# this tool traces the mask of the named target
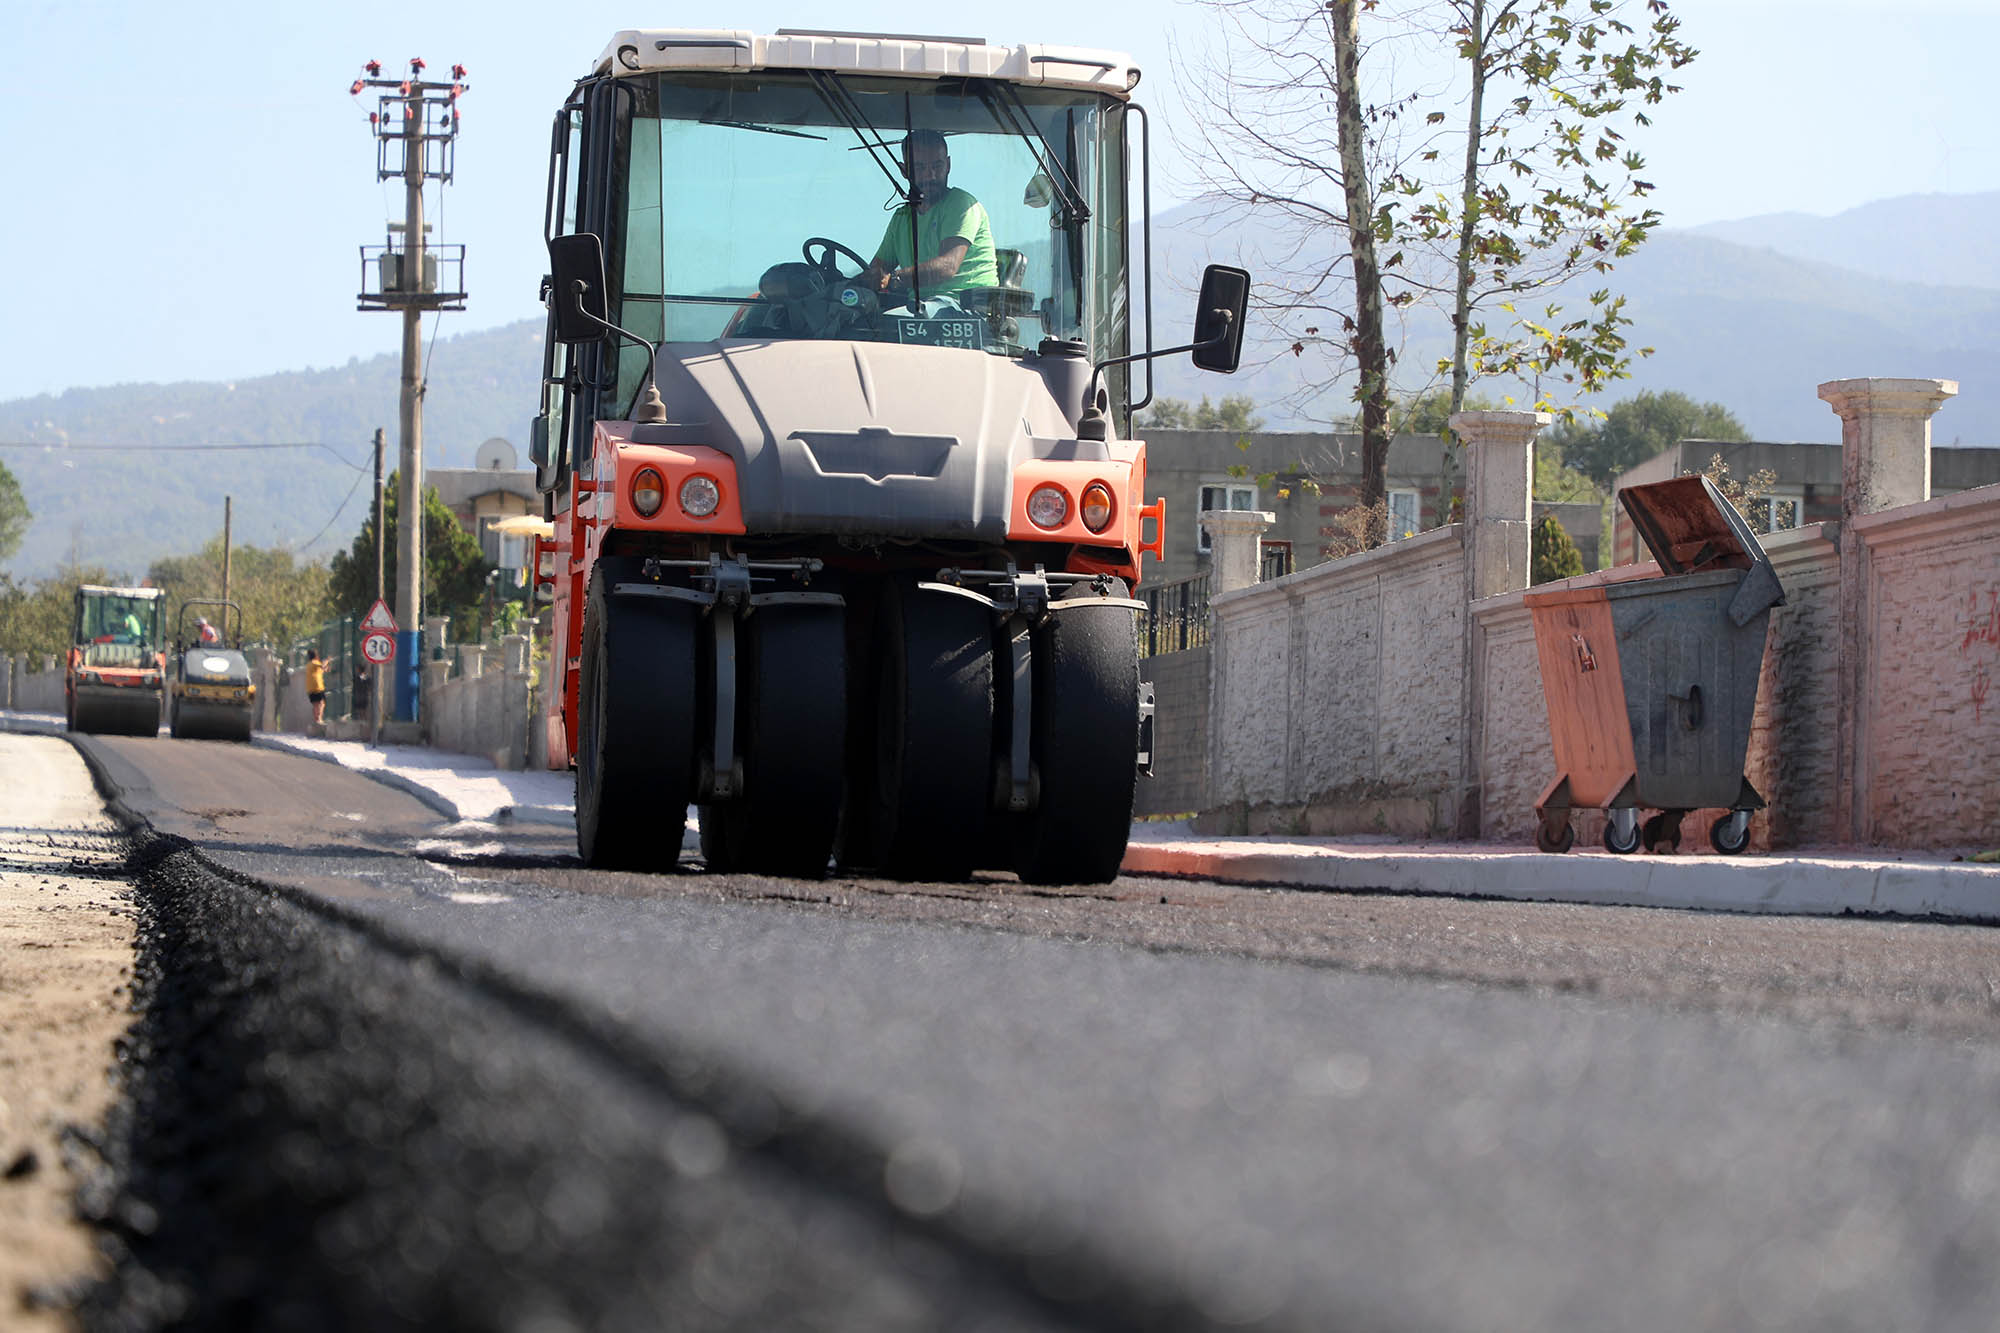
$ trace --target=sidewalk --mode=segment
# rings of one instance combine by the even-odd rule
[[[573,777],[569,772],[501,770],[485,759],[417,746],[397,745],[371,746],[362,741],[335,741],[289,733],[255,732],[253,745],[286,750],[346,767],[407,792],[452,820],[491,823],[523,822],[573,826]]]
[[[1812,915],[1864,914],[1927,917],[2000,924],[2000,864],[1916,851],[1870,848],[1814,848],[1732,857],[1700,853],[1618,856],[1597,849],[1550,855],[1512,844],[1448,842],[1410,843],[1384,838],[1202,837],[1184,823],[1135,823],[1123,868],[1128,873],[1211,879],[1243,885],[1503,898],[1516,900]],[[569,773],[499,770],[483,759],[411,746],[383,746],[259,732],[253,742],[345,766],[409,792],[453,821],[567,827],[573,824],[573,779]],[[60,717],[0,712],[0,729],[62,732]],[[691,813],[683,849],[699,847]]]
[[[2000,865],[1890,849],[1815,849],[1733,857],[1699,854],[1617,856],[1597,849],[1550,855],[1502,843],[1410,843],[1371,837],[1292,839],[1272,837],[1203,838],[1183,823],[1135,823],[1123,867],[1126,872],[1212,879],[1236,884],[1485,897],[1592,904],[1823,915],[1854,913],[1959,919],[2000,924]],[[360,743],[259,734],[256,741],[340,763],[411,791],[455,819],[569,824],[573,821],[572,780],[568,773],[499,771],[479,759],[412,747],[370,748]],[[697,847],[691,818],[687,848]]]
[[[1184,824],[1137,824],[1123,866],[1127,872],[1207,878],[1242,884],[1503,898],[1521,900],[1785,914],[1935,917],[2000,924],[2000,865],[1917,851],[1881,848],[1808,848],[1730,857],[1701,853],[1616,855],[1602,850],[1576,850],[1557,856],[1507,844],[1454,842],[1412,843],[1383,838],[1200,837]]]

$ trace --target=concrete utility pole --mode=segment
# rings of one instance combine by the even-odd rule
[[[418,640],[413,631],[421,624],[423,555],[422,380],[421,305],[411,302],[401,306],[403,326],[399,430],[399,469],[398,582],[393,610],[404,633],[399,636],[399,677],[408,677],[417,666]],[[425,149],[422,138],[423,116],[406,114],[404,154],[406,201],[400,288],[421,290],[426,255],[423,198]]]
[[[385,432],[378,427],[373,436],[374,464],[375,591],[378,602],[385,597],[385,563],[386,543],[383,464]],[[383,698],[384,672],[380,666],[370,666],[370,743],[379,745],[383,715]]]
[[[350,90],[357,97],[366,88],[384,89],[377,111],[369,113],[378,148],[378,181],[400,176],[406,189],[403,222],[389,224],[389,238],[382,247],[362,246],[363,290],[357,298],[360,310],[399,310],[403,316],[399,461],[398,580],[392,610],[398,624],[394,716],[401,721],[416,721],[419,692],[419,627],[422,623],[423,513],[422,400],[425,392],[421,320],[425,311],[464,310],[463,246],[431,246],[426,233],[424,189],[428,180],[450,183],[458,119],[457,100],[466,90],[464,66],[453,64],[449,83],[423,80],[424,61],[412,58],[407,79],[383,79],[379,62],[369,62]],[[438,282],[441,269],[452,275],[446,290]],[[378,505],[378,544],[383,529]]]
[[[223,535],[221,580],[222,584],[221,600],[227,603],[230,599],[231,577],[231,533],[233,497],[225,496],[225,514]],[[225,610],[222,618],[226,632],[227,614]]]

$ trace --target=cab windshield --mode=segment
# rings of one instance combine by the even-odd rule
[[[1116,100],[1078,91],[1018,87],[980,79],[924,81],[783,71],[747,73],[672,73],[629,81],[629,119],[621,115],[624,198],[607,257],[622,324],[644,337],[669,344],[729,339],[833,339],[931,344],[1017,357],[1050,338],[1085,342],[1099,358],[1126,351],[1122,109]],[[929,258],[942,212],[966,230],[985,223],[956,279],[883,292],[856,278],[879,256]],[[947,193],[918,216],[918,236],[910,237],[903,143],[913,129],[948,156]],[[620,392],[637,382],[644,352],[621,350]]]
[[[160,599],[113,593],[83,595],[79,603],[76,630],[76,642],[87,645],[130,647],[144,652],[161,647]]]

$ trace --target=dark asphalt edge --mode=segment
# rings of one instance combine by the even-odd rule
[[[133,867],[183,852],[218,882],[276,897],[297,910],[356,933],[368,943],[406,961],[433,964],[439,979],[455,981],[472,996],[503,1005],[509,1013],[578,1049],[650,1096],[709,1115],[725,1132],[733,1153],[764,1158],[805,1190],[816,1190],[868,1215],[880,1225],[917,1233],[1052,1319],[1083,1328],[1197,1330],[1215,1327],[1184,1289],[1162,1290],[1168,1275],[1127,1272],[1121,1261],[1069,1236],[1055,1253],[998,1248],[972,1233],[958,1203],[933,1216],[916,1215],[896,1205],[885,1184],[892,1155],[860,1127],[789,1111],[754,1079],[718,1055],[659,1050],[618,1027],[574,1010],[555,997],[522,987],[506,974],[458,956],[443,954],[381,919],[282,884],[266,881],[214,861],[196,843],[157,830],[128,803],[88,738],[64,732],[85,762],[107,807],[133,839]],[[1376,1313],[1357,1308],[1342,1312],[1315,1310],[1315,1316],[1357,1333],[1382,1326]],[[676,1055],[686,1067],[708,1070],[706,1077],[690,1078],[674,1070]]]

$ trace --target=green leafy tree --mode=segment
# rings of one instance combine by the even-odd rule
[[[1139,425],[1156,429],[1212,429],[1248,432],[1262,429],[1263,422],[1255,413],[1255,404],[1248,395],[1227,395],[1216,405],[1205,394],[1197,406],[1191,406],[1182,399],[1159,398],[1139,417]]]
[[[1568,465],[1561,446],[1545,436],[1537,440],[1534,451],[1533,498],[1540,501],[1572,503],[1595,503],[1604,500],[1604,493],[1583,473]]]
[[[243,640],[281,648],[313,632],[333,616],[328,567],[319,563],[297,566],[292,552],[235,545],[230,552],[229,598],[241,608]],[[148,581],[167,592],[166,616],[169,635],[178,633],[181,603],[194,599],[219,599],[223,596],[222,539],[218,533],[197,554],[157,559],[148,570]],[[212,609],[201,612],[222,629],[223,621]]]
[[[1531,317],[1516,313],[1513,302],[1584,272],[1604,272],[1644,241],[1659,217],[1628,208],[1651,188],[1638,174],[1644,163],[1623,141],[1648,106],[1675,90],[1661,75],[1693,59],[1664,0],[1210,0],[1233,50],[1208,62],[1196,90],[1207,104],[1195,153],[1219,221],[1250,214],[1278,224],[1283,259],[1268,269],[1256,300],[1298,355],[1332,361],[1325,383],[1353,374],[1362,463],[1361,510],[1384,514],[1397,354],[1389,321],[1419,302],[1439,307],[1454,321],[1450,402],[1462,405],[1475,375],[1505,373],[1534,383],[1538,406],[1554,406],[1545,386],[1565,383],[1586,394],[1627,371],[1622,301],[1606,290],[1590,293],[1588,314],[1571,318],[1552,304]],[[1455,79],[1439,81],[1425,62],[1442,38],[1458,58]],[[1479,317],[1489,307],[1508,311],[1511,323],[1490,328]],[[1338,257],[1329,265],[1321,238],[1332,238]]]
[[[98,566],[66,564],[49,577],[30,584],[18,583],[9,576],[0,573],[0,653],[26,653],[37,666],[42,655],[64,655],[69,647],[75,588],[80,584],[120,584],[128,581]]]
[[[1453,353],[1438,368],[1451,374],[1452,400],[1461,403],[1475,374],[1505,374],[1535,383],[1538,408],[1561,408],[1545,388],[1553,381],[1585,395],[1628,373],[1623,299],[1600,287],[1588,295],[1588,311],[1573,315],[1551,303],[1534,317],[1519,312],[1515,300],[1585,273],[1604,275],[1641,245],[1662,219],[1654,209],[1633,207],[1654,188],[1641,175],[1645,161],[1626,139],[1631,130],[1651,123],[1644,109],[1678,90],[1664,75],[1691,62],[1698,53],[1678,37],[1679,21],[1662,0],[1442,0],[1447,24],[1466,76],[1462,152],[1452,190],[1438,190],[1428,172],[1394,172],[1384,191],[1424,200],[1409,217],[1422,243],[1451,245]],[[1498,329],[1479,322],[1482,309],[1499,309],[1510,318]],[[1440,161],[1447,148],[1433,144],[1418,154],[1422,167]],[[1433,109],[1424,116],[1427,129],[1446,125],[1449,113]]]
[[[423,603],[426,616],[448,616],[455,640],[476,637],[489,566],[476,539],[465,531],[434,488],[426,488],[423,507]],[[364,616],[376,598],[375,561],[375,520],[371,512],[348,552],[337,552],[332,558],[329,583],[334,614]],[[398,577],[399,474],[393,474],[384,487],[386,534],[383,585],[393,606]],[[420,627],[402,626],[405,631]]]
[[[1393,433],[1414,433],[1450,438],[1449,418],[1455,410],[1474,411],[1494,410],[1497,405],[1482,395],[1467,396],[1455,409],[1449,388],[1436,388],[1414,396],[1395,400],[1389,413]]]
[[[10,559],[18,549],[32,518],[18,481],[4,465],[0,463],[0,562]]]
[[[1750,439],[1747,431],[1725,406],[1711,402],[1697,402],[1679,391],[1654,392],[1645,391],[1610,407],[1596,423],[1560,423],[1548,433],[1569,465],[1606,489],[1618,474],[1684,440],[1740,442]]]
[[[1536,585],[1559,579],[1577,576],[1586,573],[1580,551],[1554,515],[1549,514],[1533,526],[1531,542],[1531,583]]]

